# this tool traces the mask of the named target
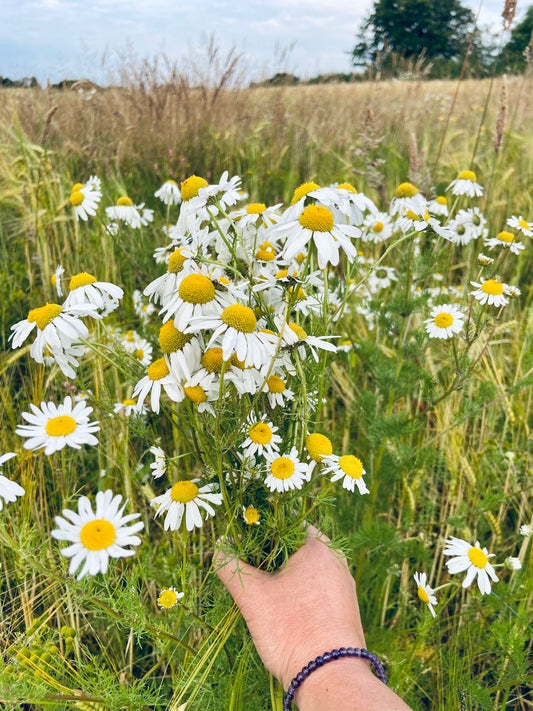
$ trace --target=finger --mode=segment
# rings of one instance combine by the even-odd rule
[[[330,542],[329,538],[313,525],[306,522],[304,522],[305,531],[308,538],[315,538],[325,543]]]
[[[236,601],[242,594],[247,587],[254,586],[264,573],[243,561],[237,556],[228,554],[218,548],[213,555],[213,564],[216,572],[220,580],[226,587]]]

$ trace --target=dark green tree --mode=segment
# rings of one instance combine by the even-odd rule
[[[497,72],[502,72],[517,73],[523,71],[525,64],[525,60],[524,51],[529,44],[532,38],[533,28],[533,5],[530,4],[523,19],[512,29],[510,39],[503,48],[496,61]],[[530,50],[531,61],[533,61],[533,46]]]
[[[371,13],[364,22],[356,45],[351,52],[354,66],[362,66],[375,71],[394,73],[394,66],[401,66],[401,59],[413,62],[421,57],[432,65],[431,76],[457,75],[460,70],[474,25],[474,14],[470,9],[463,6],[459,0],[376,0]],[[480,73],[484,73],[485,61],[481,40],[477,39],[474,44],[469,61],[471,67]]]

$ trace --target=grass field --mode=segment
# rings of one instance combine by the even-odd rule
[[[532,605],[531,504],[533,401],[533,237],[523,232],[533,220],[533,97],[531,76],[466,82],[385,82],[264,89],[198,88],[183,79],[157,86],[148,71],[138,71],[127,88],[95,89],[85,82],[70,90],[7,90],[0,92],[0,295],[3,343],[0,370],[2,453],[18,455],[3,462],[1,474],[25,489],[0,510],[1,618],[0,700],[8,709],[281,709],[282,689],[265,673],[244,626],[212,569],[213,543],[222,535],[252,561],[278,565],[299,542],[298,523],[305,517],[323,528],[347,554],[357,583],[368,646],[384,660],[392,686],[414,709],[528,709],[533,676],[530,665]],[[311,336],[336,336],[337,353],[317,349],[318,361],[284,344],[293,362],[286,381],[295,396],[277,407],[258,391],[242,392],[219,376],[207,411],[190,394],[176,402],[163,395],[161,411],[128,416],[124,408],[151,362],[162,357],[161,317],[146,297],[133,297],[165,272],[165,260],[153,261],[154,250],[168,245],[183,206],[165,205],[153,194],[168,178],[180,183],[194,174],[215,185],[224,171],[241,176],[247,203],[288,204],[300,183],[350,183],[375,202],[392,234],[380,242],[371,223],[353,222],[363,233],[352,240],[359,255],[325,267],[309,241],[302,265],[283,259],[284,248],[273,233],[274,264],[298,269],[310,304],[303,306],[294,282],[283,284],[281,302],[270,301],[269,291],[252,290],[271,261],[239,251],[240,218],[217,213],[209,243],[174,241],[172,248],[193,249],[194,268],[239,285],[239,303],[251,305],[260,323],[276,331],[276,309]],[[307,461],[306,432],[327,434],[337,455],[356,455],[364,465],[369,494],[353,493],[316,472],[303,488],[280,495],[264,489],[259,462],[250,467],[236,456],[251,414],[275,423],[287,450],[295,446],[301,461]],[[144,528],[134,557],[111,561],[108,572],[76,579],[51,534],[62,509],[76,510],[78,499],[108,489],[128,500],[126,513],[139,512]],[[15,350],[8,339],[12,326],[46,304],[62,303],[71,277],[87,273],[124,289],[118,308],[102,319],[83,318],[88,328],[73,376],[55,361],[39,364],[29,354],[35,331]],[[16,433],[32,403],[63,403],[68,395],[92,406],[98,444],[45,453]],[[224,499],[200,529],[167,531],[150,502],[176,480],[194,476],[217,486]],[[451,535],[488,549],[499,580],[486,595],[448,572],[443,549]],[[401,227],[392,202],[399,184],[409,181],[429,200],[446,193],[450,215],[438,217],[437,232],[420,214]],[[432,338],[424,327],[432,309],[452,305],[464,313],[464,328],[451,338]],[[94,218],[75,219],[72,196],[94,174],[102,180],[103,192]],[[481,278],[514,287],[517,294],[501,307],[480,304],[470,293]],[[105,211],[121,196],[155,212],[139,228],[114,220]],[[472,171],[484,189],[481,197],[454,196],[446,187],[464,170]],[[438,600],[435,619],[418,595],[412,573],[424,570]],[[479,207],[475,236],[461,244],[459,211]],[[486,245],[484,241],[510,229],[520,251]],[[153,446],[165,451],[168,470],[162,479],[152,478]],[[162,590],[174,587],[186,595],[170,610],[157,605]],[[259,527],[246,525],[241,509],[253,504],[262,515]],[[58,265],[63,266],[63,298],[57,295]],[[507,219],[517,215],[527,227],[510,228]],[[495,259],[485,267],[478,260],[479,252]],[[438,229],[449,226],[455,238],[439,236]]]

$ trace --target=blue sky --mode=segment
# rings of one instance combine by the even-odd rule
[[[200,2],[176,0],[0,0],[0,75],[15,78],[33,75],[40,81],[87,77],[100,82],[110,81],[120,53],[131,52],[138,58],[151,57],[162,52],[174,60],[197,52],[204,38],[212,33],[221,49],[227,51],[233,46],[242,53],[247,77],[262,78],[279,71],[292,71],[303,78],[331,71],[350,72],[349,52],[362,20],[373,5],[372,0],[273,0],[266,2],[255,0],[204,0]],[[483,0],[480,22],[496,31],[500,31],[503,0]],[[477,11],[479,0],[463,0],[464,4]]]

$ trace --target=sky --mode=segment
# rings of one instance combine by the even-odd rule
[[[125,56],[135,61],[164,54],[173,61],[193,56],[201,63],[203,47],[211,34],[223,55],[233,48],[242,55],[241,66],[247,78],[262,79],[284,70],[305,78],[328,72],[347,72],[351,70],[349,55],[362,21],[373,7],[373,0],[206,0],[200,2],[177,0],[0,0],[0,76],[16,79],[34,75],[41,84],[67,78],[88,78],[105,85],[117,79],[116,68]],[[498,33],[501,29],[501,14],[505,0],[483,0],[479,23]],[[481,0],[463,0],[463,4],[477,12]],[[518,1],[518,16],[530,4]]]

